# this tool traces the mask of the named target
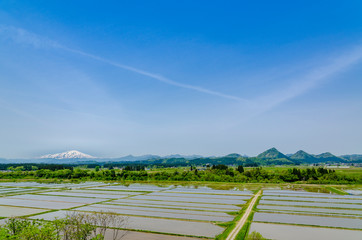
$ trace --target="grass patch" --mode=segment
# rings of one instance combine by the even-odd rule
[[[325,188],[331,192],[341,195],[349,195],[348,193],[344,191],[331,186],[325,186]]]
[[[38,213],[26,215],[25,215],[20,218],[26,218],[35,216],[49,213],[54,212],[60,211],[58,210],[48,210],[50,211],[46,211]]]

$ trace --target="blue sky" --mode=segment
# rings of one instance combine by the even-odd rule
[[[356,1],[247,1],[17,1],[3,0],[0,4],[0,157],[13,158],[29,157],[75,149],[97,156],[112,157],[128,155],[154,154],[163,155],[178,153],[184,154],[222,155],[234,152],[250,155],[255,155],[270,147],[276,147],[284,153],[292,153],[300,149],[313,153],[329,151],[335,154],[362,153],[362,1]]]

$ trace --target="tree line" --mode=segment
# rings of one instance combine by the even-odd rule
[[[191,166],[188,170],[181,170],[176,168],[172,171],[163,169],[158,169],[155,171],[146,171],[143,166],[127,166],[122,169],[112,168],[101,168],[97,165],[95,169],[83,168],[61,169],[40,169],[27,171],[14,169],[10,171],[0,172],[0,179],[68,179],[91,180],[112,180],[121,181],[125,180],[136,181],[201,181],[224,182],[231,182],[252,183],[256,182],[271,183],[280,183],[287,182],[294,183],[298,182],[328,184],[349,184],[362,183],[362,176],[348,175],[343,173],[339,173],[322,167],[314,168],[293,168],[272,170],[259,167],[252,168],[245,170],[243,166],[231,167],[221,164],[204,169],[200,169]]]

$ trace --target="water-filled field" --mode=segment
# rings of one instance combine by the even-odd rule
[[[124,198],[129,196],[129,194],[115,194],[97,193],[79,192],[72,191],[62,192],[57,192],[51,191],[53,192],[46,192],[41,194],[45,195],[64,196],[74,197],[74,196],[90,198],[102,198],[113,199]]]
[[[356,198],[361,199],[361,196],[357,195],[338,195],[330,193],[331,194],[323,193],[318,193],[302,191],[279,190],[266,190],[264,191],[263,192],[263,196],[267,196],[271,195],[276,196],[284,196],[303,197],[307,197],[326,198]]]
[[[343,228],[360,229],[362,226],[362,219],[352,218],[332,217],[320,216],[298,215],[293,214],[275,213],[271,213],[257,212],[254,216],[254,221],[264,222],[281,223],[297,224],[306,225],[322,226],[329,227],[338,227]]]
[[[230,190],[217,190],[206,187],[196,188],[169,186],[160,186],[144,184],[133,184],[129,185],[96,183],[95,182],[78,184],[46,184],[25,182],[23,183],[5,183],[0,190],[4,192],[12,190],[12,194],[0,197],[0,210],[4,215],[0,217],[21,216],[27,216],[32,219],[52,220],[56,217],[64,217],[66,213],[71,211],[88,213],[109,211],[124,216],[127,220],[126,228],[132,230],[162,233],[165,237],[174,234],[199,237],[213,238],[223,232],[225,228],[217,225],[217,223],[224,223],[233,220],[236,215],[229,214],[241,210],[243,204],[252,197],[252,193],[248,191]],[[178,239],[176,235],[169,239]]]
[[[262,205],[258,204],[258,209],[262,210],[273,211],[287,211],[304,213],[308,214],[311,213],[320,214],[318,213],[329,214],[352,215],[362,217],[362,210],[350,210],[342,209],[322,208],[318,208],[298,207],[281,206],[273,205]]]
[[[3,183],[0,188],[0,217],[23,216],[33,219],[39,219],[52,220],[56,217],[64,217],[66,213],[71,211],[87,213],[110,211],[125,217],[127,221],[126,229],[141,231],[138,235],[132,232],[136,236],[146,239],[167,239],[182,240],[187,238],[176,236],[170,236],[174,234],[195,237],[213,238],[224,231],[223,223],[231,221],[236,217],[233,213],[240,211],[243,205],[254,196],[252,192],[244,189],[220,190],[205,187],[139,184],[124,185],[95,182],[76,184],[71,183],[53,184],[48,184],[25,182]],[[271,239],[294,239],[299,240],[300,235],[310,240],[319,239],[333,239],[344,234],[345,238],[353,240],[362,235],[362,197],[357,191],[355,195],[340,195],[329,193],[283,190],[265,190],[255,213],[251,227]],[[282,229],[284,233],[278,233],[275,229]],[[332,229],[327,227],[339,228]]]
[[[144,192],[129,191],[117,190],[102,190],[96,189],[90,188],[92,189],[85,188],[83,189],[78,189],[67,191],[65,192],[72,193],[78,193],[93,194],[97,194],[122,195],[132,195],[143,194]]]
[[[314,202],[318,202],[337,203],[353,203],[360,204],[362,199],[355,199],[335,198],[326,198],[308,197],[304,197],[298,196],[300,197],[282,196],[263,196],[262,199],[265,200],[273,200],[292,201],[299,201]]]
[[[160,201],[170,201],[185,202],[204,203],[223,204],[228,204],[233,205],[244,204],[245,202],[244,200],[240,199],[241,200],[225,199],[203,198],[202,196],[197,197],[178,197],[164,196],[144,195],[141,195],[132,197],[130,198],[134,199],[151,200]]]
[[[18,207],[4,206],[0,206],[0,217],[8,217],[17,216],[15,217],[29,215],[40,213],[45,211],[47,210],[40,209],[28,208]]]
[[[251,196],[235,195],[228,195],[210,194],[205,194],[187,193],[183,193],[165,192],[153,192],[147,195],[150,196],[154,196],[152,195],[158,196],[177,197],[177,198],[184,197],[198,198],[202,197],[202,198],[221,199],[232,199],[237,200],[244,199],[248,200],[250,197]]]
[[[212,189],[205,187],[198,187],[198,188],[182,186],[178,186],[178,187],[166,190],[165,192],[180,192],[185,193],[189,192],[191,193],[210,194],[214,194],[233,195],[252,195],[254,194],[250,191],[246,190],[236,190],[238,189],[230,190],[218,190]]]
[[[224,212],[239,211],[240,207],[233,205],[224,205],[206,204],[200,203],[178,202],[159,201],[149,200],[136,200],[127,198],[125,199],[116,200],[108,202],[110,204],[126,205],[139,206],[160,207],[184,209],[208,210]]]
[[[75,183],[62,183],[58,184],[48,183],[26,182],[1,182],[1,186],[18,187],[28,187],[47,188],[58,188],[56,189],[63,188],[80,188],[96,186],[104,185],[104,183],[99,182],[95,182]]]
[[[360,204],[353,204],[333,203],[329,203],[313,202],[309,202],[289,201],[269,200],[262,200],[261,199],[260,204],[281,205],[296,206],[302,206],[315,207],[334,208],[353,209],[362,209],[362,205]]]
[[[116,190],[135,191],[161,191],[166,190],[172,188],[172,186],[162,187],[153,185],[143,184],[132,184],[130,185],[122,185],[110,186],[106,186],[102,188],[96,188],[94,189],[105,190],[103,189],[112,190]]]
[[[339,229],[327,228],[317,227],[313,227],[299,226],[278,224],[262,223],[253,222],[250,228],[250,232],[255,231],[261,233],[266,239],[285,240],[321,240],[327,239],[330,240],[339,240],[343,239],[348,240],[361,240],[362,231]]]
[[[30,194],[26,194],[22,195],[18,195],[9,197],[7,198],[16,199],[33,200],[46,201],[67,202],[74,203],[89,204],[107,200],[109,199],[104,198],[94,198],[78,197],[77,195],[69,196],[56,196],[48,195]]]
[[[173,210],[167,211],[167,209],[149,208],[135,207],[125,206],[103,205],[97,205],[93,206],[87,206],[76,209],[82,211],[96,212],[108,210],[109,211],[125,215],[149,216],[158,217],[180,219],[200,220],[209,221],[214,221],[225,222],[230,221],[234,218],[230,215],[225,214],[221,216],[218,214],[212,214],[212,212],[193,211],[177,210]]]
[[[84,203],[66,202],[52,201],[36,200],[20,199],[7,197],[3,197],[1,198],[0,199],[0,206],[17,206],[33,208],[54,209],[65,209],[77,207],[84,205]]]
[[[356,195],[360,195],[361,198],[362,196],[362,190],[354,189],[350,190],[346,190],[344,191],[350,194]]]
[[[170,219],[156,218],[143,217],[129,216],[127,219],[127,228],[131,229],[158,232],[177,234],[198,236],[209,237],[213,237],[222,232],[223,228],[208,222],[202,222],[186,221]],[[35,216],[29,218],[34,219],[54,220],[56,218],[61,218],[66,216],[67,211],[56,211],[58,212],[53,212]]]
[[[23,193],[30,192],[38,190],[39,189],[33,188],[20,188],[12,187],[8,187],[6,188],[0,188],[0,196],[3,195],[11,195],[19,193]]]
[[[204,215],[215,216],[230,217],[230,215],[224,212],[212,211],[212,209],[208,210],[208,209],[197,210],[185,209],[178,209],[168,208],[168,206],[160,207],[161,206],[155,207],[151,207],[133,206],[129,206],[109,204],[95,204],[94,207],[109,208],[125,209],[129,210],[133,210],[150,211],[157,212],[176,213],[180,213],[194,215]]]
[[[340,195],[329,193],[315,193],[302,191],[280,190],[264,190],[263,195],[257,207],[257,211],[254,215],[250,230],[260,232],[265,238],[270,239],[286,240],[293,239],[298,240],[307,239],[311,240],[328,239],[345,239],[358,240],[362,239],[362,199],[360,195]]]

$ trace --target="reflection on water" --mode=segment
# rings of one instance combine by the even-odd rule
[[[250,228],[250,232],[255,231],[261,233],[264,237],[268,239],[285,240],[322,240],[326,239],[331,240],[339,240],[343,239],[348,240],[361,240],[362,231],[354,230],[335,229],[329,228],[309,227],[288,225],[276,224],[252,223]]]
[[[362,229],[362,219],[355,218],[333,217],[298,215],[291,214],[271,213],[258,212],[254,214],[253,221],[265,222],[294,224],[309,225],[321,226],[346,228],[355,229]]]

